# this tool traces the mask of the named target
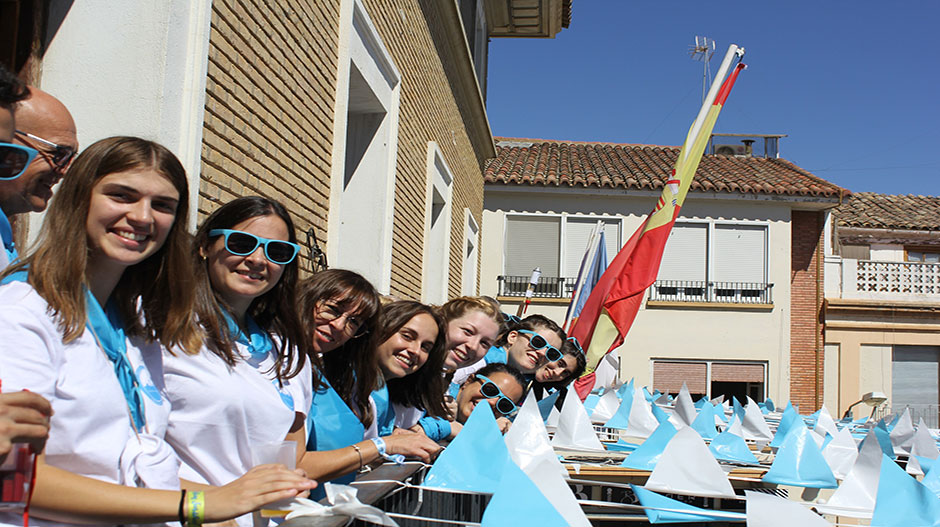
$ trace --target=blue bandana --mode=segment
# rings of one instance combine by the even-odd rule
[[[115,374],[121,387],[128,405],[133,422],[137,430],[142,430],[146,422],[144,404],[141,395],[141,386],[126,355],[126,339],[122,323],[113,302],[108,303],[107,314],[101,307],[96,299],[86,287],[84,290],[86,299],[87,327],[95,336],[101,348],[113,364]]]
[[[229,334],[235,336],[235,340],[246,347],[249,351],[251,361],[256,364],[266,358],[273,348],[273,342],[268,333],[259,327],[252,317],[246,315],[246,323],[249,334],[247,337],[228,312],[223,311],[228,327]],[[275,378],[272,383],[278,391],[282,401],[289,409],[294,410],[294,401],[292,395],[286,391],[281,387]]]
[[[12,263],[17,259],[18,255],[15,247],[13,238],[12,227],[8,219],[1,209],[0,211],[0,240],[2,240],[3,248],[7,255],[9,263]]]
[[[246,323],[249,334],[247,337],[230,314],[223,311],[228,328],[229,334],[233,336],[237,342],[247,347],[250,353],[251,359],[258,361],[263,360],[270,352],[273,347],[273,342],[268,334],[258,326],[251,316],[246,315]]]

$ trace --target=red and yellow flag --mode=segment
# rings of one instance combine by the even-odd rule
[[[744,64],[739,62],[727,79],[721,82],[727,74],[733,57],[743,57],[743,49],[731,45],[706,99],[682,146],[675,166],[654,209],[617,255],[592,291],[569,335],[576,337],[587,354],[587,371],[574,385],[583,400],[594,386],[594,370],[604,355],[621,345],[637,314],[646,290],[656,279],[666,242],[686,196],[718,116]]]

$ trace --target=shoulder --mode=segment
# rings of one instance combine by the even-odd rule
[[[15,331],[20,328],[39,330],[58,335],[58,328],[48,303],[27,282],[11,282],[0,287],[0,327],[4,332]]]

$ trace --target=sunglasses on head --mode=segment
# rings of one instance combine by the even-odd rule
[[[521,323],[521,319],[517,316],[509,313],[502,312],[503,319],[507,324],[511,324],[515,325]]]
[[[0,142],[0,179],[7,180],[15,179],[24,173],[27,167],[39,153],[36,149],[20,145]]]
[[[49,156],[52,165],[58,169],[63,170],[67,168],[77,153],[76,149],[67,145],[61,145],[24,131],[16,130],[15,133],[43,144],[51,149],[51,151],[42,153]]]
[[[475,375],[482,383],[480,391],[483,396],[488,399],[498,398],[496,402],[495,407],[502,415],[507,416],[517,411],[518,407],[509,397],[505,396],[496,383],[483,375]]]
[[[561,359],[563,355],[562,352],[553,346],[543,337],[537,333],[532,331],[519,329],[518,332],[527,335],[530,347],[536,350],[545,349],[545,353],[546,357],[549,362],[556,362]]]
[[[584,351],[582,347],[577,338],[573,337],[568,337],[566,340],[572,343],[572,344],[575,348],[580,354],[584,355]]]
[[[228,229],[213,229],[208,232],[210,237],[224,235],[224,246],[227,251],[237,256],[246,256],[255,252],[260,245],[264,245],[264,254],[267,260],[276,264],[285,265],[293,261],[301,247],[297,244],[281,240],[273,240],[259,237],[255,235],[241,231]]]

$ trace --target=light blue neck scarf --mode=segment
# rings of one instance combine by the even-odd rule
[[[256,361],[263,360],[269,353],[273,347],[273,342],[269,335],[257,325],[251,316],[247,315],[245,316],[248,335],[245,334],[231,315],[227,312],[223,311],[228,328],[229,334],[234,337],[237,342],[248,348],[251,358]]]
[[[107,314],[101,307],[96,299],[86,287],[84,291],[86,299],[87,325],[113,365],[115,374],[124,394],[135,428],[139,431],[143,430],[146,423],[145,412],[140,383],[126,355],[126,338],[122,322],[113,302],[108,302]]]

